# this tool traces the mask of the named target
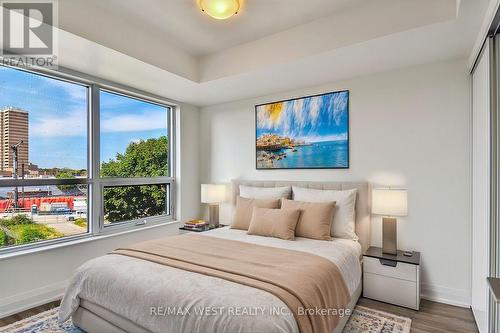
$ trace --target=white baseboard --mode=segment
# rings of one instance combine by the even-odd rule
[[[449,288],[435,285],[421,284],[421,298],[433,301],[452,305],[457,306],[469,308],[471,307],[471,297],[470,290]]]
[[[4,298],[1,299],[0,304],[0,318],[12,315],[34,307],[48,303],[62,298],[69,281],[65,280],[35,289],[29,291]]]

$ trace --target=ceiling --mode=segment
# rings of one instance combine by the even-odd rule
[[[180,101],[202,106],[265,95],[422,63],[469,56],[488,5],[487,0],[245,0],[239,14],[226,21],[214,20],[200,12],[194,0],[65,0],[59,2],[59,25],[61,29],[59,47],[59,63],[70,68]]]
[[[203,13],[199,8],[196,0],[65,0],[60,3],[60,28],[81,35],[85,37],[87,30],[105,28],[108,32],[113,33],[108,26],[110,15],[119,18],[125,23],[138,27],[145,32],[159,35],[165,40],[182,49],[194,57],[200,57],[248,42],[322,18],[344,9],[355,6],[364,0],[241,0],[241,9],[239,14],[227,20],[222,21],[213,19]],[[103,20],[93,20],[93,27],[81,28],[88,25],[88,16],[81,15],[82,9],[93,18],[100,17],[104,11],[107,17]]]

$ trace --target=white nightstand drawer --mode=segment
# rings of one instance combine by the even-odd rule
[[[398,279],[380,275],[368,273],[365,270],[363,282],[363,296],[370,298],[393,304],[411,308],[418,309],[418,292],[417,283],[405,280]]]
[[[415,265],[399,262],[393,261],[392,263],[396,264],[395,267],[384,265],[381,263],[380,259],[365,256],[363,260],[364,273],[370,273],[400,279],[416,282],[417,280],[417,266]]]

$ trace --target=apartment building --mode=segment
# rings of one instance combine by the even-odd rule
[[[18,163],[19,171],[20,173],[23,164],[27,169],[29,160],[29,116],[28,112],[22,109],[13,107],[7,107],[0,110],[0,159],[0,170],[6,172],[13,172],[14,164],[14,151],[13,147],[16,147],[18,151]]]

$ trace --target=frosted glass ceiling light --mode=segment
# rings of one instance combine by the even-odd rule
[[[240,6],[239,0],[199,0],[199,5],[202,11],[203,11],[213,18],[221,20],[229,18],[234,15],[238,13]]]

